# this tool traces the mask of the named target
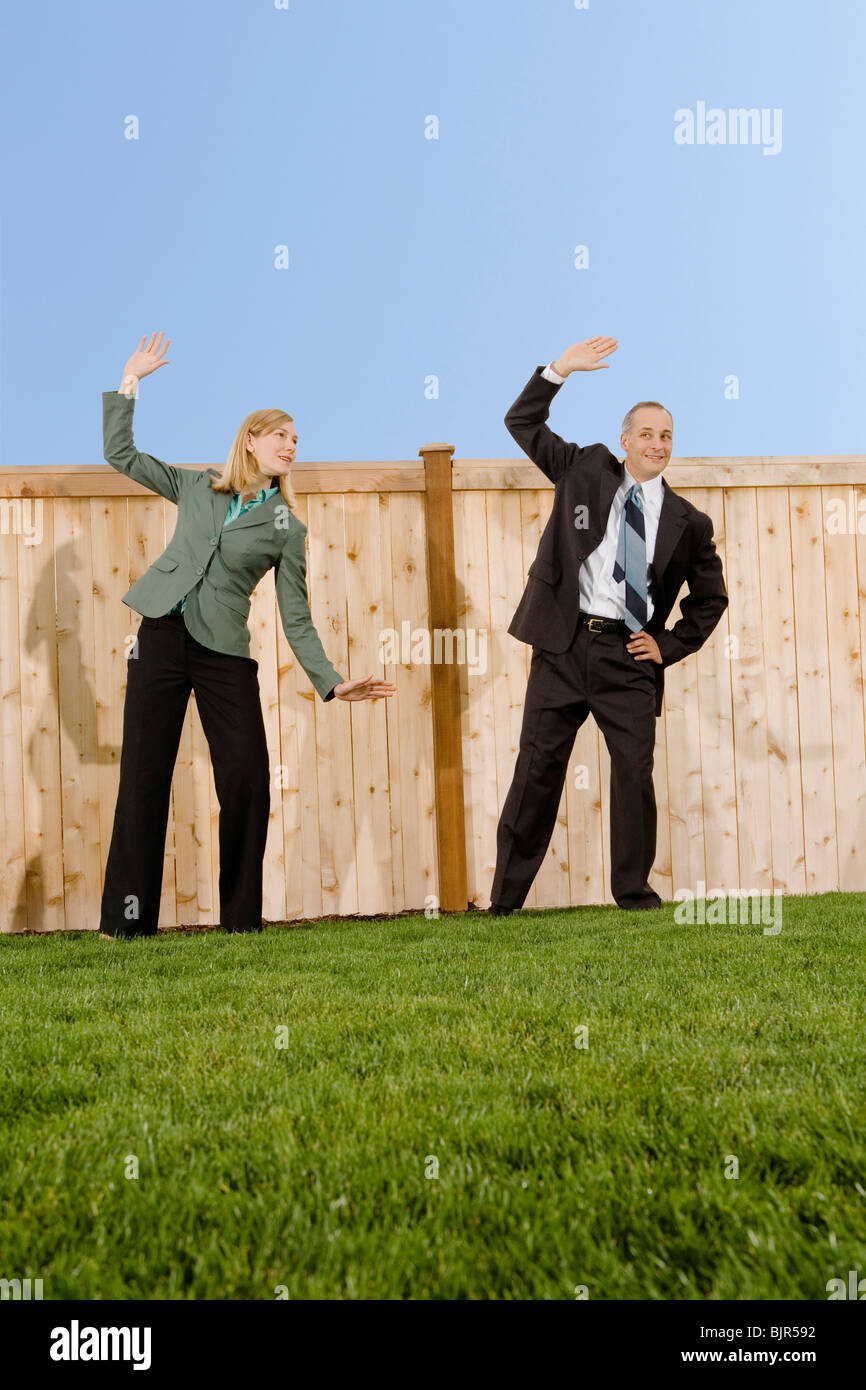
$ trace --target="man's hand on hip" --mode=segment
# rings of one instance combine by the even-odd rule
[[[658,664],[662,663],[661,653],[654,637],[642,630],[631,635],[626,647],[637,660],[645,660],[650,659]]]

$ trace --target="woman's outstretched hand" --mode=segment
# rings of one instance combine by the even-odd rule
[[[164,356],[171,340],[167,338],[163,345],[162,340],[164,333],[153,334],[149,345],[145,349],[146,335],[143,336],[138,349],[128,360],[124,369],[124,375],[133,374],[140,379],[152,373],[160,367],[169,363]]]
[[[351,701],[366,699],[373,699],[391,695],[397,690],[394,683],[379,679],[371,674],[367,677],[343,682],[334,688],[334,697]]]

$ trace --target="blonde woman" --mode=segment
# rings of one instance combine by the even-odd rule
[[[294,513],[296,498],[288,478],[298,445],[292,417],[280,410],[254,410],[240,426],[224,469],[189,470],[136,451],[131,424],[139,380],[168,364],[162,332],[145,347],[146,335],[126,364],[120,389],[103,393],[104,457],[112,466],[178,506],[177,526],[169,544],[122,600],[143,616],[128,664],[118,797],[102,895],[100,935],[108,938],[153,935],[157,929],[171,781],[190,691],[194,694],[211,755],[219,804],[220,924],[229,931],[261,930],[262,870],[270,802],[269,763],[255,660],[249,657],[249,595],[266,572],[274,567],[278,605],[287,641],[321,699],[362,700],[390,696],[397,687],[372,675],[346,682],[328,660],[312,621],[306,591],[305,526]]]

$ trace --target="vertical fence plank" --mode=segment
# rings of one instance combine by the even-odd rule
[[[767,750],[770,791],[769,811],[772,846],[773,887],[787,893],[805,893],[805,863],[793,590],[790,557],[790,523],[787,488],[757,488],[760,586],[764,652],[767,723]]]
[[[441,908],[447,911],[465,911],[468,904],[460,708],[460,671],[453,661],[438,660],[434,657],[431,670],[438,863],[438,895]],[[420,448],[425,470],[427,566],[431,631],[435,642],[437,631],[446,634],[457,631],[457,607],[451,471],[452,445],[430,443]]]
[[[844,814],[836,814],[839,885],[843,892],[856,891],[861,879],[857,862],[866,844],[866,748],[864,742],[862,678],[857,588],[856,530],[848,527],[855,523],[850,487],[826,487],[820,488],[827,612],[835,808],[844,807]],[[826,521],[835,514],[845,517],[844,529],[829,528]]]
[[[603,881],[603,885],[599,901],[612,906],[615,902],[612,892],[610,863],[611,859],[610,770],[610,759],[604,738],[594,720],[590,717],[586,722],[592,729],[595,740],[599,774],[599,816],[601,832],[601,844],[600,865]]]
[[[353,732],[349,704],[336,699],[323,706],[303,671],[297,672],[301,697],[317,702],[315,710],[322,910],[333,915],[349,915],[358,913],[357,861],[354,850]],[[346,552],[344,496],[322,495],[309,497],[309,541],[308,574],[312,576],[311,613],[329,659],[347,680],[362,675],[351,647],[352,634],[347,626]]]
[[[657,812],[657,833],[655,862],[647,880],[664,902],[672,900],[674,891],[669,810],[667,757],[666,712],[663,704],[661,716],[656,718],[656,737],[654,749],[653,780]]]
[[[319,917],[323,911],[319,823],[319,782],[317,766],[317,718],[315,703],[318,699],[285,638],[275,599],[275,614],[280,710],[281,765],[283,786],[277,790],[283,805],[283,829],[287,875],[286,891],[288,920]],[[329,633],[319,630],[328,657],[345,673]],[[309,526],[309,498],[302,493],[294,513],[305,526]],[[323,721],[340,718],[335,697],[324,712]],[[309,533],[304,542],[309,551]]]
[[[851,490],[852,519],[855,536],[856,586],[855,593],[859,620],[858,627],[860,662],[858,677],[858,687],[860,691],[863,717],[866,723],[866,486],[854,486]],[[863,890],[866,874],[861,870],[857,882],[857,891]],[[859,729],[859,720],[855,715],[854,725]],[[860,855],[858,866],[862,863],[864,856]]]
[[[389,497],[390,554],[391,594],[390,620],[401,647],[401,660],[385,670],[398,689],[388,703],[388,734],[392,784],[399,788],[399,840],[402,863],[403,908],[431,907],[438,883],[435,831],[435,790],[432,761],[431,665],[424,657],[424,638],[430,632],[429,601],[426,579],[426,541],[423,499],[416,493],[394,493]],[[404,634],[408,640],[409,652],[402,654]]]
[[[761,599],[757,561],[758,547],[756,488],[725,489],[725,504],[730,622],[732,642],[732,682],[738,811],[741,890],[756,890],[772,888],[772,865],[770,831],[770,804],[763,636],[761,621]]]
[[[698,674],[696,653],[667,668],[665,672],[665,710],[671,864],[674,888],[689,887],[694,893],[699,882],[706,884],[706,862],[703,825],[703,774],[701,756],[701,724],[698,693]],[[670,618],[678,617],[677,603]]]
[[[93,578],[94,674],[98,749],[99,837],[101,867],[100,897],[111,839],[118,791],[128,657],[141,619],[120,601],[130,584],[127,521],[127,498],[93,497],[90,502],[90,519],[93,553],[99,559]]]
[[[99,801],[93,607],[90,577],[93,573],[89,504],[86,499],[59,498],[53,500],[59,677],[58,706],[61,752],[61,787],[63,834],[62,856],[65,900],[64,925],[68,928],[98,930],[101,893],[99,843]]]
[[[790,492],[791,546],[794,597],[800,742],[802,766],[806,891],[810,893],[838,890],[839,884],[835,790],[833,778],[832,722],[829,674],[826,580],[820,493],[815,487],[793,487]]]
[[[392,650],[392,644],[397,633],[397,619],[394,609],[394,560],[392,542],[391,495],[376,492],[377,517],[375,529],[378,534],[381,581],[381,607],[378,617],[378,644],[382,678],[396,684],[395,694],[382,699],[385,734],[384,739],[383,766],[388,788],[386,809],[391,883],[391,912],[399,912],[405,909],[405,872],[402,837],[402,780],[400,768],[400,746],[399,723],[395,716],[394,703],[399,698],[402,683],[397,676],[402,671],[401,652]]]
[[[694,892],[699,881],[706,884],[706,858],[704,834],[702,735],[697,654],[693,654],[665,670],[665,688],[666,720],[674,734],[667,737],[667,763],[669,779],[669,818],[672,866],[676,866],[677,885],[688,885]],[[688,593],[685,585],[673,607],[668,623],[672,626],[679,616],[679,600]],[[690,490],[681,494],[694,503]]]
[[[704,646],[696,653],[701,727],[700,744],[701,750],[704,840],[707,889],[726,892],[739,889],[739,861],[736,782],[733,753],[733,713],[730,648],[730,610],[726,609]],[[690,494],[692,502],[711,517],[713,525],[713,538],[726,575],[727,571],[724,504],[721,489],[696,489]]]
[[[512,612],[504,614],[505,633],[524,590],[530,566],[535,556],[552,504],[552,494],[546,491],[521,489],[518,493],[520,508],[521,555],[511,591],[513,602]],[[567,899],[569,895],[569,851],[567,813],[564,788],[551,846],[527,895],[523,906],[529,908],[538,907],[542,901],[555,901],[556,884],[564,866],[566,878],[559,886],[559,892]],[[514,648],[519,662],[519,681],[515,683],[517,726],[513,738],[515,756],[512,765],[512,774],[518,748],[532,657],[532,646],[512,638],[507,638]],[[502,799],[507,796],[510,779],[503,789]],[[491,632],[491,651],[495,645]],[[495,867],[495,838],[493,860]]]
[[[358,877],[358,911],[365,914],[393,913],[394,893],[385,705],[394,696],[351,704],[354,831],[352,842]],[[352,644],[353,675],[385,678],[380,649],[384,601],[381,562],[381,544],[378,493],[348,493],[344,499],[347,577],[347,622]]]
[[[459,587],[458,620],[465,628],[486,636],[487,670],[485,679],[470,679],[466,669],[461,674],[463,709],[461,739],[463,753],[467,882],[467,899],[479,906],[488,907],[495,868],[497,819],[507,788],[497,787],[497,742],[494,706],[494,665],[490,605],[486,494],[481,489],[455,492],[455,568]]]
[[[2,850],[0,857],[0,929],[4,932],[24,932],[28,927],[26,892],[26,850],[24,834],[25,773],[23,751],[20,614],[24,611],[19,581],[17,528],[21,525],[21,510],[24,505],[35,508],[29,519],[42,534],[40,543],[44,546],[45,499],[9,499],[4,517],[10,519],[0,535],[0,754],[3,774],[0,780],[0,830]]]
[[[145,496],[130,498],[128,505],[130,584],[136,582],[146,571],[154,558],[160,554],[166,545],[166,508],[171,507],[171,522],[176,519],[176,508],[159,495],[149,493]],[[177,924],[175,821],[173,800],[170,796],[166,830],[164,861],[158,922],[159,927]],[[149,732],[145,728],[140,735],[146,741]],[[135,623],[140,626],[140,620],[136,614]]]
[[[250,656],[259,663],[257,672],[262,713],[268,751],[270,787],[270,804],[263,870],[262,914],[265,920],[281,922],[287,918],[287,878],[286,846],[283,815],[285,803],[277,772],[281,762],[279,697],[275,624],[276,595],[273,569],[269,570],[259,582],[252,595],[248,624],[250,631]]]
[[[53,506],[44,508],[44,545],[28,545],[25,535],[18,535],[18,568],[21,596],[19,615],[19,639],[21,651],[21,693],[24,783],[24,822],[27,923],[29,930],[44,931],[62,930],[66,926],[64,901],[60,750],[58,714],[58,673],[54,568]]]
[[[598,903],[613,900],[607,885],[608,876],[605,858],[606,818],[607,812],[602,781],[602,759],[598,729],[590,716],[578,731],[569,764],[566,783],[566,798],[569,833],[569,880],[572,902],[576,904]]]

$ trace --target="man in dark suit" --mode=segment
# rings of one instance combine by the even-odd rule
[[[661,476],[672,454],[672,416],[659,402],[640,402],[625,417],[620,441],[626,458],[620,462],[602,442],[582,447],[563,440],[546,425],[550,403],[569,374],[609,367],[603,359],[617,349],[616,339],[597,336],[573,346],[547,368],[540,365],[504,419],[511,436],[555,485],[553,505],[521,600],[507,632],[533,646],[518,756],[497,832],[497,860],[488,912],[503,916],[522,904],[549,846],[576,732],[591,712],[603,734],[611,759],[610,808],[611,888],[616,903],[624,909],[659,908],[661,901],[648,882],[656,847],[656,808],[652,776],[656,716],[661,714],[665,667],[702,647],[729,603],[709,517],[673,491]],[[684,582],[690,591],[680,602],[681,617],[669,631],[664,625]]]

